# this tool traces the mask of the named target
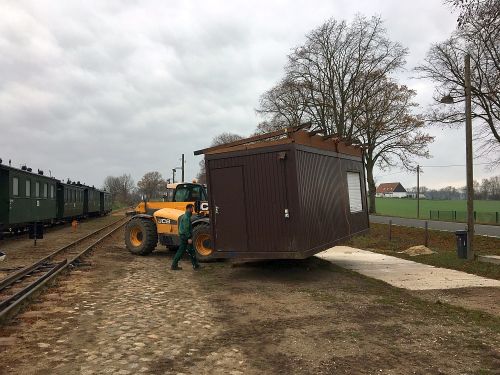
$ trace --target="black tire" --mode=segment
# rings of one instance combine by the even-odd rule
[[[210,225],[206,223],[202,223],[194,227],[192,234],[193,246],[196,252],[197,259],[202,262],[213,260],[215,252],[213,249],[213,244],[211,230]]]
[[[145,218],[132,218],[127,224],[125,230],[125,241],[127,249],[133,254],[138,255],[148,255],[154,250],[158,242],[158,238],[156,225],[152,220]]]

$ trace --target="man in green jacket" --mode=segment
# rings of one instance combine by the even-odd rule
[[[180,245],[174,257],[171,267],[172,270],[181,270],[182,268],[178,266],[178,263],[185,251],[187,251],[191,259],[193,269],[197,269],[200,267],[197,260],[195,251],[192,242],[192,230],[191,217],[194,210],[193,204],[189,204],[186,206],[186,210],[184,214],[180,216],[179,221],[178,228],[178,232],[180,239]]]

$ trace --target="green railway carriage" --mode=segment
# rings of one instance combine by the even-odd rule
[[[0,232],[7,230],[12,230],[26,227],[28,224],[36,222],[51,223],[55,221],[57,210],[56,191],[58,180],[43,175],[43,171],[39,170],[38,173],[33,173],[31,169],[24,166],[20,169],[5,165],[0,164]]]
[[[101,211],[101,202],[100,191],[92,186],[93,187],[86,187],[85,192],[85,216],[95,216],[100,215]]]
[[[90,216],[107,215],[111,210],[111,193],[78,183],[68,181],[65,183],[51,177],[45,176],[41,170],[35,173],[24,165],[21,169],[3,164],[0,158],[0,240],[4,232],[22,231],[35,223],[52,224]]]
[[[59,182],[57,188],[57,201],[58,209],[57,218],[60,220],[66,220],[83,217],[85,215],[84,210],[84,199],[85,187],[79,184],[73,183],[65,183]]]
[[[112,211],[112,204],[111,195],[110,193],[105,191],[101,191],[100,194],[100,213],[101,215],[105,215]]]

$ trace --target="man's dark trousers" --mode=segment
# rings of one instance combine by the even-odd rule
[[[174,257],[172,265],[174,268],[178,266],[178,263],[185,251],[187,251],[191,259],[191,260],[193,267],[196,267],[198,264],[196,257],[195,251],[193,245],[188,243],[188,238],[184,236],[180,235],[180,245]]]

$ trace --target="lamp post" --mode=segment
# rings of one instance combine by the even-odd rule
[[[473,243],[474,229],[474,205],[473,201],[474,197],[473,184],[473,161],[472,138],[472,115],[471,92],[470,54],[466,54],[464,60],[465,103],[466,127],[465,125],[466,135],[466,174],[467,196],[467,259],[474,259]],[[441,103],[448,104],[452,104],[455,102],[449,94],[441,99]]]
[[[182,181],[179,182],[184,182],[184,169],[180,167],[177,167],[172,169],[173,176],[172,180],[174,181],[171,183],[175,183],[175,178],[176,170],[182,170]]]

